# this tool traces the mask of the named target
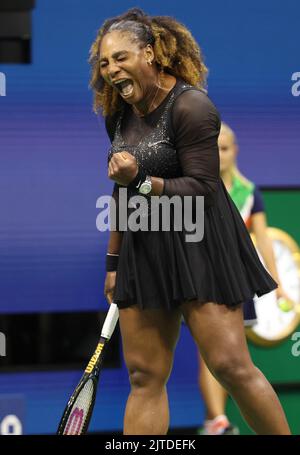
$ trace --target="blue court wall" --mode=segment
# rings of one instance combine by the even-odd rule
[[[39,0],[33,14],[33,40],[32,63],[28,65],[1,65],[0,70],[5,73],[7,82],[6,97],[0,97],[0,138],[1,156],[0,179],[0,205],[2,209],[0,229],[0,296],[0,311],[38,311],[92,309],[105,306],[102,295],[104,270],[103,255],[108,236],[96,230],[96,201],[99,196],[111,193],[112,184],[107,177],[106,160],[109,143],[103,127],[103,121],[92,113],[92,93],[88,90],[89,68],[87,61],[89,48],[103,20],[136,5],[136,1],[106,2],[95,0],[84,3],[78,0]],[[299,70],[297,25],[300,9],[299,1],[289,0],[282,5],[281,0],[241,2],[232,0],[212,2],[196,2],[188,0],[183,2],[140,1],[138,5],[152,14],[172,14],[189,27],[201,45],[209,68],[208,89],[222,116],[236,131],[240,147],[239,162],[241,170],[259,185],[276,186],[299,185],[300,147],[300,97],[293,96],[291,76]]]

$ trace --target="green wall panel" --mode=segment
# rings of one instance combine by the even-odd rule
[[[263,197],[265,204],[268,221],[269,226],[276,227],[285,231],[294,238],[294,239],[300,246],[300,190],[293,190],[277,191],[263,191]]]
[[[299,394],[300,392],[300,357],[293,357],[291,350],[294,343],[291,339],[288,339],[277,346],[265,348],[255,345],[251,342],[249,342],[249,347],[252,359],[257,367],[262,370],[262,371],[271,383],[276,383],[299,382]],[[300,325],[297,331],[300,331]]]
[[[300,392],[287,392],[285,393],[279,393],[279,399],[282,405],[286,415],[293,435],[300,435],[300,417],[299,413],[300,405]],[[227,406],[226,413],[232,423],[233,423],[239,427],[240,433],[242,435],[254,435],[253,431],[251,430],[243,419],[238,409],[233,400],[229,399]]]

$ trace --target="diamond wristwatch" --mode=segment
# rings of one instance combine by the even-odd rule
[[[149,175],[146,175],[145,179],[141,184],[138,189],[139,193],[146,195],[150,193],[152,189],[152,185],[151,178]]]

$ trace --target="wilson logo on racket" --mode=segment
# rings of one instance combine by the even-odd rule
[[[91,358],[85,371],[85,373],[89,373],[88,374],[92,372],[95,365],[96,364],[99,357],[101,353],[104,346],[104,344],[103,343],[99,343],[95,351],[95,352]]]
[[[113,333],[119,317],[118,307],[115,303],[111,303],[110,308],[107,314],[101,331],[101,335],[96,348],[89,362],[83,375],[68,401],[59,424],[57,435],[77,435],[86,434],[92,414],[95,402],[98,382],[107,345]]]

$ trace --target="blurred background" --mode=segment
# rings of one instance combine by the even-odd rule
[[[89,49],[98,29],[106,18],[122,13],[130,7],[139,6],[150,14],[174,16],[189,28],[202,48],[209,71],[208,90],[222,117],[236,132],[240,149],[238,160],[240,170],[262,189],[269,224],[288,234],[296,243],[300,244],[300,93],[299,30],[300,3],[296,0],[255,0],[241,2],[237,0],[206,2],[187,0],[183,2],[149,0],[104,2],[100,0],[8,0],[0,0],[0,7],[0,214],[0,329],[1,335],[0,378],[0,433],[50,434],[55,432],[67,399],[77,383],[96,342],[108,307],[103,294],[105,257],[108,233],[96,229],[96,202],[99,196],[111,193],[112,185],[107,176],[106,160],[109,144],[102,119],[92,113],[92,94],[88,87],[90,70],[87,60]],[[293,315],[293,327],[274,343],[249,343],[254,362],[260,367],[277,391],[294,433],[300,434],[300,350],[294,349],[300,328]],[[198,367],[196,349],[187,328],[183,327],[168,388],[171,414],[171,431],[192,432],[203,423],[204,406],[197,382]],[[116,330],[102,375],[99,394],[90,428],[92,432],[120,432],[129,385],[118,330]],[[251,433],[239,414],[233,402],[229,400],[227,413],[243,434]]]

